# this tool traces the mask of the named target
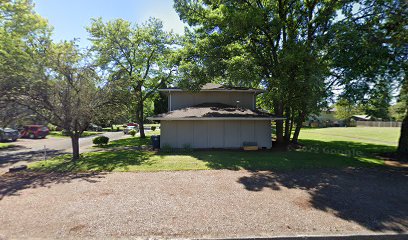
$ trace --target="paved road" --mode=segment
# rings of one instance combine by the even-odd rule
[[[31,238],[70,239],[155,238],[203,238],[258,237],[300,235],[322,235],[392,233],[408,233],[408,176],[405,170],[379,169],[351,169],[319,169],[273,172],[230,171],[226,170],[202,171],[185,171],[146,173],[87,173],[75,174],[71,173],[59,174],[5,174],[0,177],[0,238],[21,239]]]
[[[9,167],[17,165],[26,164],[30,162],[36,161],[44,159],[44,146],[46,149],[47,157],[51,157],[59,154],[70,153],[71,151],[71,139],[68,137],[52,137],[50,136],[45,139],[20,139],[16,142],[12,144],[17,146],[10,149],[0,150],[0,175],[8,171]],[[92,144],[93,146],[92,139],[96,136],[89,136],[91,137],[80,138],[80,153],[92,151]],[[121,132],[107,132],[102,134],[109,137],[111,141],[130,136],[129,135],[125,135]]]

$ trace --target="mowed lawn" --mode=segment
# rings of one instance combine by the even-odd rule
[[[315,140],[328,141],[346,141],[363,143],[370,144],[377,144],[391,146],[397,146],[399,136],[400,132],[400,128],[374,127],[346,127],[344,128],[322,128],[316,129],[310,128],[302,129],[300,136],[301,139]]]
[[[124,139],[112,142],[95,152],[83,154],[81,159],[76,162],[72,162],[69,155],[58,157],[50,160],[34,163],[29,166],[31,170],[46,171],[73,171],[77,172],[88,171],[160,171],[226,169],[237,170],[241,169],[256,170],[285,170],[305,168],[331,168],[354,167],[373,167],[384,166],[384,161],[377,157],[377,153],[395,151],[399,128],[325,128],[323,129],[303,129],[300,136],[302,147],[285,151],[276,149],[271,151],[256,151],[252,152],[219,150],[207,151],[192,150],[188,149],[164,151],[159,152],[146,150],[141,150],[150,145],[150,135],[159,134],[159,131],[148,132],[148,138],[144,139],[137,137]]]
[[[14,145],[10,143],[0,142],[0,150],[3,149],[5,149],[13,146]]]
[[[93,136],[101,134],[103,134],[103,132],[86,131],[84,131],[81,136],[81,138],[86,137]],[[69,136],[64,135],[63,136],[62,131],[50,131],[49,134],[50,136],[57,137],[66,137],[68,138]]]

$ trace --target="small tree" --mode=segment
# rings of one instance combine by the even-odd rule
[[[72,143],[73,160],[79,159],[79,138],[89,125],[98,109],[103,103],[102,90],[97,87],[98,76],[95,71],[92,65],[88,63],[86,54],[82,53],[73,42],[65,42],[58,44],[52,44],[41,54],[37,55],[39,61],[37,74],[38,80],[29,82],[29,86],[22,92],[18,102],[30,109],[53,125],[63,128],[66,133],[71,137]]]
[[[135,115],[140,128],[140,137],[145,138],[143,121],[145,117],[146,100],[154,96],[158,88],[163,87],[170,81],[175,70],[175,65],[173,59],[174,46],[176,38],[172,33],[168,33],[163,30],[162,22],[156,19],[151,19],[143,25],[132,25],[130,22],[120,19],[109,21],[105,23],[100,19],[94,19],[88,30],[91,36],[92,48],[96,54],[99,66],[108,70],[108,81],[117,88],[121,90],[121,95],[126,95],[123,105],[129,108],[131,112]]]

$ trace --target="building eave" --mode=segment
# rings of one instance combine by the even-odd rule
[[[247,90],[243,89],[203,89],[198,91],[199,92],[243,92],[259,94],[264,93],[267,91],[260,89],[251,89]],[[181,89],[158,89],[158,91],[164,93],[164,94],[172,92],[182,92],[195,93],[194,91],[190,91]]]
[[[258,121],[263,120],[268,120],[273,121],[280,120],[284,120],[287,118],[281,117],[194,117],[174,118],[154,117],[149,117],[146,119],[154,121],[189,121],[193,120],[196,121],[201,121],[206,120],[204,121],[224,120],[240,120],[240,121],[244,120],[248,121],[249,120],[254,120]]]

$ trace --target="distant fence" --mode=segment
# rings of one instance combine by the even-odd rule
[[[356,126],[359,127],[401,127],[401,122],[389,121],[356,121]]]

